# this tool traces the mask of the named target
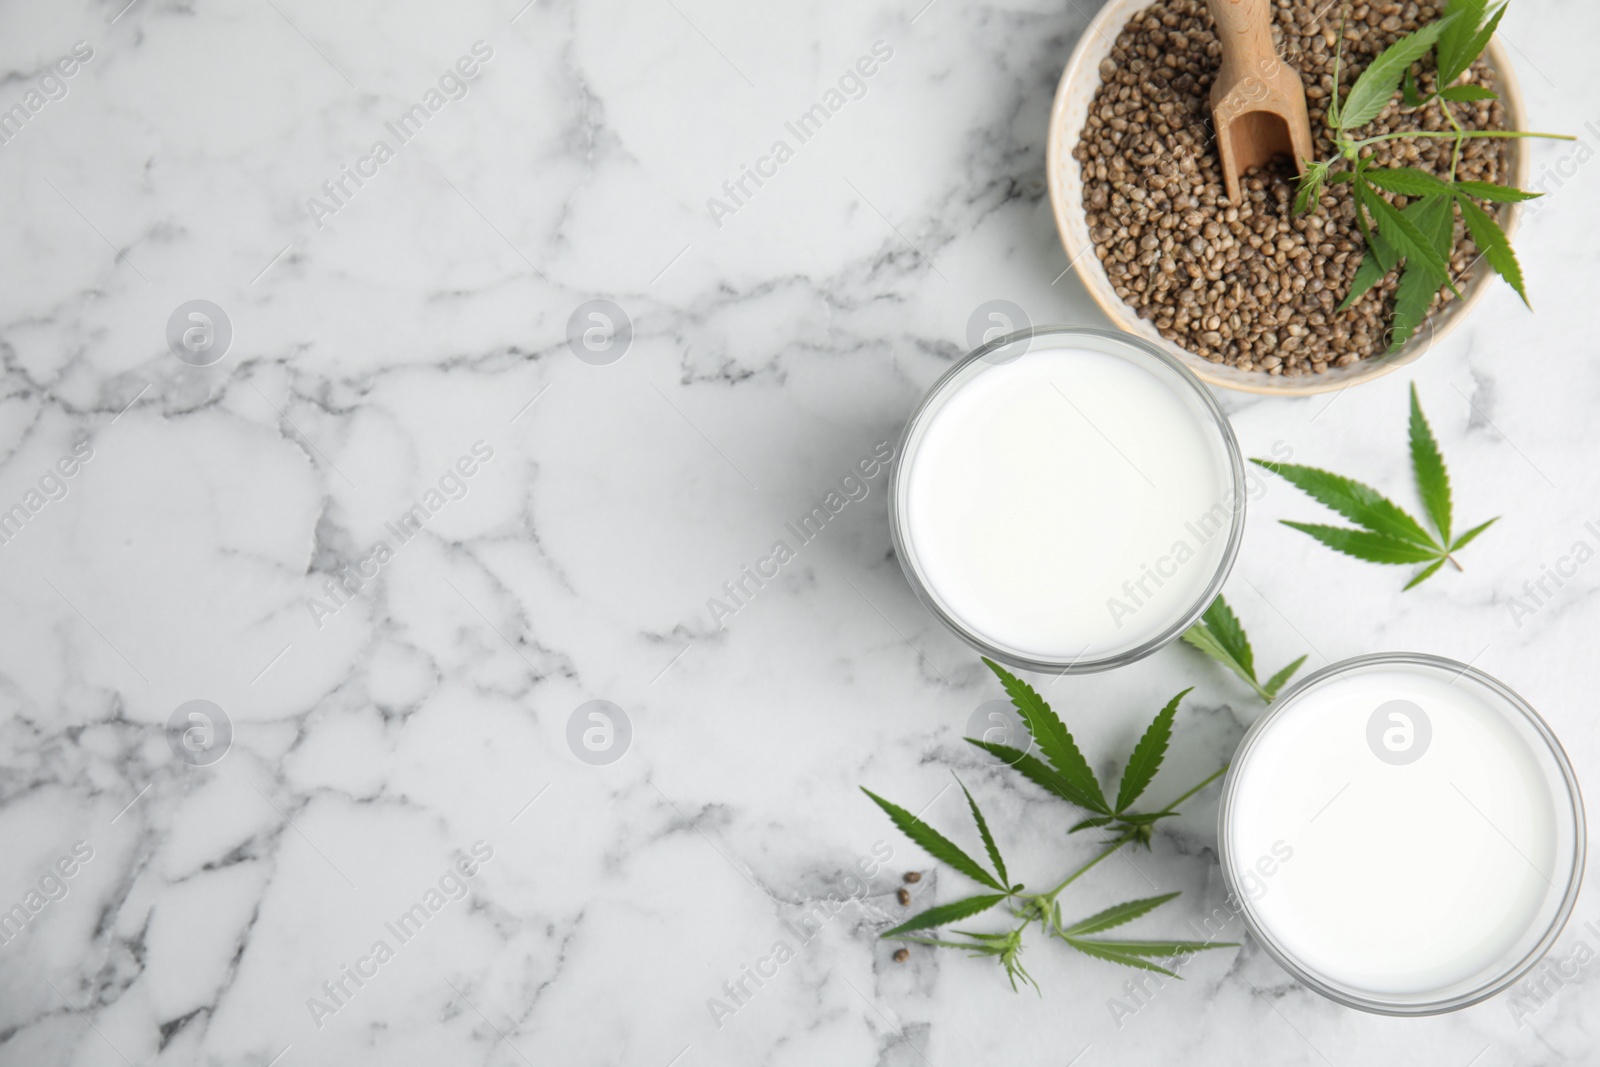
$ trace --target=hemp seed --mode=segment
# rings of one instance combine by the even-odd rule
[[[1212,129],[1208,93],[1221,59],[1205,0],[1157,0],[1126,23],[1108,60],[1074,155],[1081,165],[1088,232],[1117,295],[1175,344],[1211,362],[1288,377],[1320,373],[1384,353],[1398,272],[1392,272],[1343,312],[1336,309],[1351,285],[1365,250],[1348,184],[1326,184],[1314,212],[1294,217],[1295,167],[1283,159],[1243,175],[1241,204],[1227,203]],[[1334,155],[1325,120],[1331,99],[1340,10],[1324,0],[1274,0],[1274,28],[1281,55],[1302,76],[1318,159]],[[1414,31],[1439,13],[1433,4],[1357,4],[1346,25],[1339,76],[1341,100],[1367,64],[1399,35]],[[1408,166],[1448,178],[1453,141],[1446,137],[1383,141],[1370,149],[1376,166]],[[1501,182],[1510,175],[1506,140],[1467,140],[1456,179]],[[1401,129],[1448,129],[1436,103],[1422,110],[1406,108],[1397,97],[1360,134],[1369,137]],[[1505,107],[1497,100],[1454,106],[1457,120],[1472,129],[1507,129]],[[1462,287],[1476,268],[1477,252],[1459,220],[1450,270]],[[1492,88],[1495,76],[1481,58],[1470,69],[1465,80]],[[1431,56],[1418,65],[1418,86],[1426,95],[1436,81]],[[1433,306],[1434,313],[1453,297],[1442,289]]]

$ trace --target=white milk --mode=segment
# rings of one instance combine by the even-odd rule
[[[1358,665],[1291,695],[1234,764],[1224,825],[1225,860],[1259,929],[1305,972],[1376,998],[1457,995],[1492,982],[1527,956],[1555,921],[1572,874],[1574,807],[1552,749],[1513,705],[1462,667],[1390,661]]]
[[[1130,358],[1081,347],[1069,335],[1034,338],[1032,350],[1009,363],[989,365],[960,385],[909,445],[902,522],[915,567],[942,609],[986,642],[1035,659],[1065,661],[1093,660],[1134,649],[1184,620],[1223,565],[1234,523],[1233,472],[1225,434],[1190,385],[1153,357],[1134,349]]]

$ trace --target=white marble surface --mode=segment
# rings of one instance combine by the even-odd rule
[[[881,476],[745,607],[714,621],[706,604],[901,423],[923,389],[962,351],[972,309],[1004,296],[1041,321],[1097,322],[1058,245],[1042,188],[1043,126],[1055,80],[1088,12],[1065,2],[747,5],[720,0],[317,4],[302,0],[23,0],[4,7],[0,109],[24,102],[51,63],[85,41],[90,57],[1,149],[0,506],[18,503],[80,441],[93,453],[0,551],[0,906],[22,903],[78,841],[93,855],[0,951],[0,1064],[59,1064],[744,1064],[1517,1064],[1595,1062],[1600,990],[1586,967],[1519,1027],[1505,997],[1448,1017],[1397,1021],[1344,1010],[1299,987],[1255,947],[1207,954],[1119,1028],[1108,1009],[1129,973],[1038,944],[1027,958],[1045,993],[1014,995],[993,964],[920,949],[901,965],[874,936],[893,917],[899,873],[932,867],[856,790],[864,784],[959,829],[958,768],[995,818],[1018,878],[1047,884],[1092,847],[1062,834],[1067,811],[979,764],[960,739],[972,709],[999,694],[979,663],[918,606],[890,553]],[[1414,369],[1329,399],[1224,398],[1248,454],[1285,443],[1299,459],[1354,472],[1411,501],[1401,448],[1406,385],[1416,379],[1455,472],[1460,516],[1505,515],[1455,572],[1400,597],[1401,573],[1339,558],[1273,521],[1314,507],[1280,484],[1257,502],[1228,592],[1269,663],[1410,648],[1471,660],[1525,693],[1559,730],[1585,783],[1600,796],[1593,702],[1600,565],[1586,566],[1520,627],[1510,600],[1600,520],[1594,310],[1600,105],[1591,70],[1600,9],[1568,0],[1517,0],[1504,24],[1538,126],[1583,132],[1585,147],[1536,145],[1536,172],[1569,160],[1518,240],[1536,315],[1499,286],[1468,325]],[[1224,758],[1260,705],[1185,648],[1169,648],[1136,667],[1050,687],[1090,753],[1108,771],[1162,698],[1197,682],[1163,786],[1172,794]],[[1185,892],[1145,929],[1164,933],[1221,903],[1212,791],[1138,855],[1099,868],[1078,899],[1094,907],[1157,885]],[[848,903],[720,1028],[706,1006],[876,848],[890,857],[864,900]],[[307,601],[438,483],[478,441],[493,453],[339,611],[315,620]],[[167,317],[196,297],[226,309],[234,340],[216,365],[193,368],[167,351]],[[177,760],[162,729],[179,704],[211,700],[232,720],[232,749],[210,767]],[[591,366],[568,350],[568,316],[594,297],[625,307],[635,336],[621,361]],[[568,716],[594,698],[623,707],[635,734],[621,761],[590,767],[568,750]],[[805,144],[785,130],[878,43],[892,54]],[[481,40],[491,54],[406,144],[385,131]],[[314,1020],[307,1000],[384,938],[395,950],[334,1014]],[[441,883],[460,892],[403,945],[384,927]],[[706,202],[756,164],[775,174],[730,214]],[[1557,951],[1599,946],[1600,907],[1588,896]],[[317,216],[306,205],[347,165],[376,173]],[[922,904],[964,891],[948,872],[917,885]],[[481,841],[470,880],[448,874]],[[394,158],[361,164],[382,137]],[[781,138],[793,157],[761,163]]]

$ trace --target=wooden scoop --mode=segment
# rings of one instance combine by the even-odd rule
[[[1301,78],[1274,53],[1271,30],[1271,0],[1208,0],[1223,58],[1209,95],[1229,202],[1235,205],[1241,204],[1240,176],[1251,167],[1266,163],[1277,155],[1288,155],[1302,174],[1313,154],[1312,139]]]

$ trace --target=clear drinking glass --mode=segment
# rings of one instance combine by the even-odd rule
[[[1306,986],[1341,1004],[1378,1014],[1409,1016],[1437,1014],[1472,1005],[1511,987],[1538,964],[1559,936],[1573,909],[1580,887],[1586,852],[1585,816],[1577,779],[1562,747],[1544,720],[1519,696],[1496,679],[1468,665],[1440,657],[1416,653],[1385,653],[1352,658],[1312,673],[1279,697],[1246,734],[1233,759],[1224,785],[1219,815],[1219,855],[1231,907],[1241,913],[1253,937],[1281,966]],[[1524,858],[1547,885],[1527,925],[1508,939],[1502,950],[1471,974],[1434,989],[1401,993],[1375,990],[1321,972],[1281,939],[1256,903],[1274,890],[1263,886],[1250,861],[1235,853],[1258,846],[1235,841],[1241,785],[1262,742],[1306,694],[1373,672],[1398,668],[1431,676],[1440,683],[1462,687],[1489,708],[1526,749],[1548,789],[1552,824],[1551,874],[1547,875],[1532,859]],[[1397,810],[1392,816],[1399,826],[1412,826],[1416,814]],[[1429,834],[1429,825],[1414,825],[1415,834]],[[1494,825],[1494,810],[1478,814]],[[1438,724],[1429,727],[1429,737],[1438,738]],[[1497,917],[1481,916],[1486,927]],[[1501,832],[1500,836],[1515,850],[1517,846]],[[1408,762],[1398,757],[1383,762]]]
[[[1234,561],[1244,526],[1247,476],[1229,421],[1206,386],[1180,361],[1150,343],[1127,333],[1091,328],[1042,325],[998,337],[966,355],[933,385],[910,417],[902,436],[890,491],[890,527],[896,553],[912,590],[935,616],[964,641],[983,654],[1014,667],[1050,673],[1087,673],[1118,667],[1140,659],[1177,638],[1205,611],[1222,587]],[[1201,424],[1227,486],[1222,503],[1226,539],[1215,570],[1201,592],[1169,617],[1155,634],[1124,647],[1108,647],[1082,653],[1066,650],[1057,655],[1044,655],[1012,647],[964,622],[929,580],[916,552],[916,539],[908,524],[908,490],[921,439],[934,416],[969,383],[983,375],[1002,374],[1028,351],[1047,345],[1110,354],[1144,369],[1166,384]],[[1091,502],[1110,507],[1115,501]]]

